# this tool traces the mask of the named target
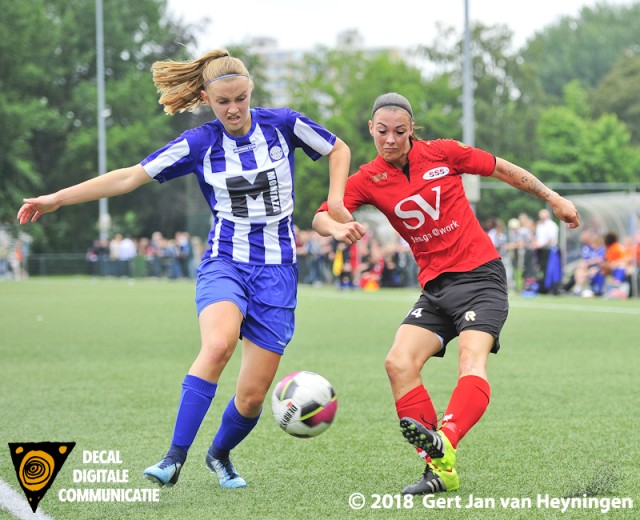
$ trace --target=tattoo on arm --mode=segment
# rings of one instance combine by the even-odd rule
[[[552,193],[552,191],[547,187],[539,180],[535,178],[532,184],[530,184],[529,192],[543,199],[548,200]]]
[[[507,171],[507,175],[511,182],[509,183],[516,188],[525,191],[542,199],[548,200],[554,192],[546,186],[538,179],[533,175],[525,170],[513,164],[509,164]]]

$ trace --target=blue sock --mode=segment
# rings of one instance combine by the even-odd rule
[[[184,452],[182,463],[186,458],[186,454],[194,440],[198,430],[209,408],[216,391],[218,385],[195,376],[187,374],[182,384],[182,392],[178,410],[170,452],[175,456],[177,456]]]
[[[209,454],[215,458],[224,458],[228,456],[230,450],[237,446],[252,430],[259,420],[260,414],[254,418],[248,418],[241,415],[237,409],[234,402],[234,395],[231,399],[223,413],[220,427],[215,436],[212,444],[209,450]]]

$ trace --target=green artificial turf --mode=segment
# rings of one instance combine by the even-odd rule
[[[240,357],[239,348],[222,375],[216,395],[175,488],[159,490],[159,502],[62,502],[61,491],[101,488],[151,489],[141,472],[164,455],[171,438],[181,383],[200,346],[192,282],[160,280],[113,280],[82,278],[33,278],[20,282],[0,281],[0,478],[22,496],[7,443],[52,441],[77,443],[37,510],[57,519],[212,519],[424,518],[429,514],[452,514],[460,518],[599,518],[616,499],[631,498],[634,509],[611,509],[607,516],[632,519],[640,515],[640,413],[640,302],[544,296],[529,298],[512,295],[510,315],[501,337],[502,351],[490,359],[491,404],[483,418],[459,444],[457,465],[462,487],[455,493],[439,495],[440,505],[422,497],[404,498],[398,491],[419,477],[422,467],[414,449],[401,439],[383,361],[399,324],[419,294],[415,288],[366,292],[300,286],[295,336],[282,360],[277,379],[297,369],[318,372],[333,383],[338,397],[338,412],[333,425],[319,437],[303,440],[287,436],[271,417],[268,395],[261,420],[253,432],[233,453],[236,467],[249,484],[245,490],[222,490],[204,465],[204,457],[228,400],[233,396]],[[446,358],[429,361],[422,375],[439,413],[443,413],[457,377],[456,342],[451,343]],[[73,482],[76,471],[93,469],[128,470],[127,483]],[[122,464],[84,463],[83,451],[118,451]],[[362,510],[351,509],[348,498],[360,492],[366,501]],[[574,504],[564,512],[551,501],[575,496]],[[0,519],[14,517],[0,506]],[[595,497],[599,507],[583,505]]]

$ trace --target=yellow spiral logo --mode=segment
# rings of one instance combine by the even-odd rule
[[[32,450],[26,454],[21,463],[18,473],[20,479],[23,486],[31,491],[38,491],[47,485],[53,474],[55,466],[55,462],[52,456],[43,451],[37,450]]]
[[[33,512],[35,513],[39,503],[44,497],[75,445],[75,442],[25,442],[13,443],[9,442],[11,457],[18,481],[24,493]]]

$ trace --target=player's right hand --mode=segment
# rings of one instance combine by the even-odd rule
[[[44,214],[52,212],[58,209],[61,204],[53,194],[31,198],[22,199],[24,203],[17,213],[17,218],[21,224],[25,224],[29,222],[35,222]]]

